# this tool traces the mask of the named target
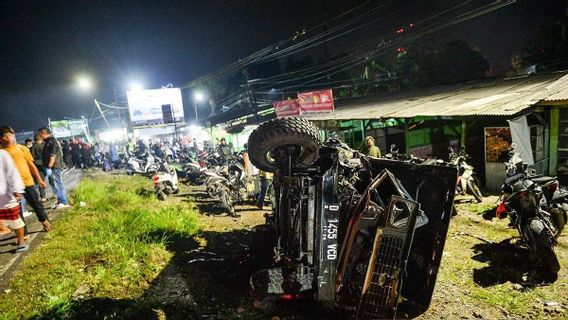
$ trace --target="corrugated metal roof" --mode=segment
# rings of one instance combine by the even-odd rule
[[[555,101],[555,102],[564,100],[568,101],[568,76],[564,76],[546,88],[546,97],[541,101],[547,102],[551,102]]]
[[[503,116],[516,114],[546,99],[559,96],[559,99],[568,95],[568,76],[564,73],[553,73],[503,80],[497,80],[450,86],[438,87],[385,97],[375,97],[349,101],[339,102],[335,112],[331,114],[306,114],[301,117],[313,120],[332,120],[392,118],[410,118],[418,116],[459,116],[488,115]]]

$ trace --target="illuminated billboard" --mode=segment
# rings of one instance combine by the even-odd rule
[[[127,97],[131,122],[133,127],[144,127],[174,123],[184,123],[184,118],[183,105],[181,91],[179,88],[164,88],[166,89],[145,90],[127,91]]]
[[[50,120],[49,125],[53,134],[57,138],[65,138],[77,136],[88,136],[88,128],[86,120],[60,120],[54,121]]]

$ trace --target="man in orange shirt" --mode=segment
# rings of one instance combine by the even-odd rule
[[[15,143],[14,135],[15,133],[11,127],[7,126],[0,126],[0,143],[3,149],[7,151],[14,161],[24,183],[25,188],[24,197],[33,209],[38,219],[42,223],[45,232],[51,230],[53,227],[48,219],[43,206],[39,198],[35,185],[34,176],[40,187],[45,187],[45,183],[42,178],[36,166],[35,166],[33,158],[28,148],[24,146]],[[28,235],[27,226],[25,229],[25,234]]]

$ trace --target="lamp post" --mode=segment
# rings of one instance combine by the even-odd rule
[[[204,94],[201,92],[195,92],[194,95],[194,107],[196,122],[198,122],[199,121],[198,116],[197,107],[197,103],[203,101],[204,99]]]

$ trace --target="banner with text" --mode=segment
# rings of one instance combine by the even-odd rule
[[[273,103],[274,108],[277,118],[284,117],[296,116],[300,115],[300,110],[297,99],[292,99],[288,100],[282,101],[277,101]]]
[[[333,112],[334,108],[334,102],[331,88],[327,90],[323,90],[310,92],[298,93],[298,101],[300,108],[303,113],[318,113]]]

